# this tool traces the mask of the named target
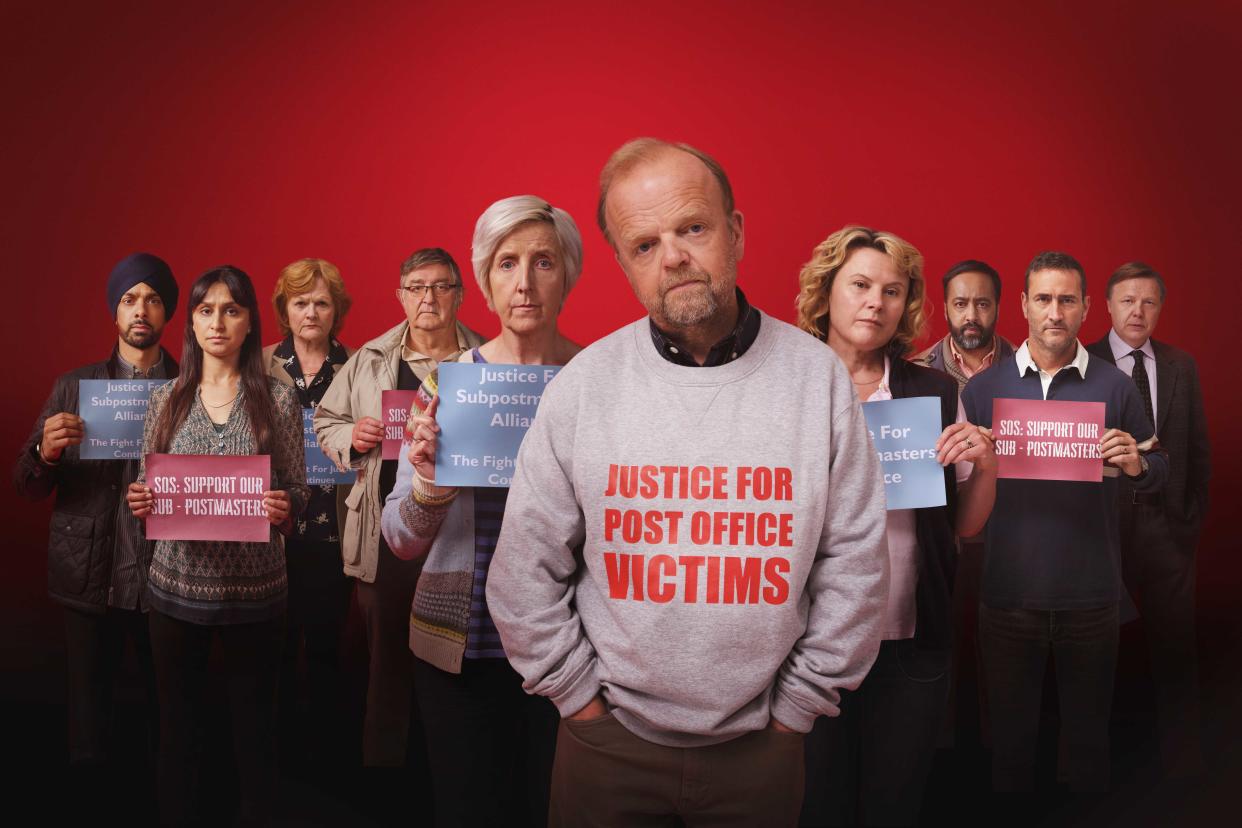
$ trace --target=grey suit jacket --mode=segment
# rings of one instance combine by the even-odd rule
[[[1210,474],[1210,451],[1204,405],[1196,363],[1188,353],[1171,345],[1151,339],[1156,362],[1156,417],[1155,430],[1161,446],[1169,453],[1169,476],[1163,491],[1164,508],[1172,529],[1182,534],[1182,540],[1193,542],[1197,538],[1208,503],[1208,486]],[[1115,364],[1109,341],[1106,336],[1086,347],[1089,352]],[[1123,477],[1123,500],[1128,499]]]

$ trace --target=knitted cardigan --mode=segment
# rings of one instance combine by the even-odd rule
[[[414,506],[411,498],[414,470],[403,447],[399,458],[395,485],[385,501],[381,519],[381,530],[389,546],[398,557],[409,559],[426,555],[411,606],[409,644],[414,655],[440,669],[455,674],[460,673],[468,639],[471,602],[476,574],[475,557],[475,503],[473,487],[459,487],[453,501],[437,506]],[[433,371],[424,381],[413,404],[416,408],[423,409],[438,391],[438,371]],[[457,358],[463,362],[473,362],[472,352],[468,351]]]

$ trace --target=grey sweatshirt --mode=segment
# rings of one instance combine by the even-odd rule
[[[637,736],[660,744],[689,747],[722,742],[768,725],[770,717],[806,733],[817,715],[836,715],[840,689],[858,687],[878,652],[888,576],[885,500],[880,469],[848,372],[829,347],[793,327],[764,315],[758,338],[742,357],[721,367],[691,368],[664,361],[652,345],[646,318],[623,328],[584,350],[550,383],[519,453],[502,530],[487,584],[487,601],[511,663],[524,676],[527,691],[549,697],[567,717],[601,693],[617,719]]]

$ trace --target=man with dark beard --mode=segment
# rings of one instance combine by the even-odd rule
[[[959,390],[976,374],[1013,355],[1015,346],[994,332],[998,317],[1001,282],[998,272],[987,263],[977,260],[965,260],[952,265],[942,278],[945,314],[950,333],[913,358],[914,362],[948,373],[958,382]],[[953,741],[960,746],[980,743],[986,728],[986,701],[977,646],[977,612],[984,545],[982,535],[960,539],[960,550],[953,597],[954,638],[950,709],[946,722],[946,733],[953,733]]]
[[[945,315],[950,331],[945,337],[914,357],[913,361],[949,374],[957,380],[960,389],[975,374],[1013,354],[1015,349],[1011,343],[995,334],[1001,288],[999,273],[984,261],[964,260],[952,266],[942,278],[945,300]]]
[[[149,722],[155,722],[155,700],[144,596],[150,550],[124,499],[127,487],[136,477],[139,460],[81,460],[79,446],[84,440],[83,420],[77,413],[80,380],[166,379],[177,376],[179,366],[158,343],[168,317],[176,307],[178,288],[168,264],[151,253],[135,253],[118,262],[108,279],[106,295],[119,337],[109,358],[60,375],[13,467],[17,491],[34,501],[55,494],[48,550],[48,594],[64,607],[68,676],[68,724],[69,758],[82,778],[74,793],[93,809],[108,804],[96,800],[107,792],[109,774],[100,772],[107,759],[114,678],[122,660],[126,638],[132,638],[148,693]],[[132,782],[112,788],[130,798],[134,789]]]

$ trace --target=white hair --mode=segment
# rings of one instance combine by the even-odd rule
[[[567,211],[552,206],[544,199],[531,195],[519,195],[498,200],[486,209],[477,220],[472,243],[472,265],[476,279],[484,296],[490,304],[491,294],[488,277],[495,251],[502,241],[521,224],[534,221],[551,223],[558,240],[563,260],[565,276],[564,295],[568,295],[582,273],[582,241],[577,225]]]

